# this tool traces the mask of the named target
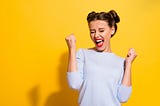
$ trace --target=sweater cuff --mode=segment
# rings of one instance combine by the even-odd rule
[[[119,89],[118,90],[118,97],[120,102],[126,102],[129,98],[131,94],[132,90],[132,86],[130,86],[120,85]]]
[[[82,81],[80,77],[80,75],[78,71],[70,71],[72,72],[67,72],[67,77],[69,85],[72,89],[79,89],[82,83]]]

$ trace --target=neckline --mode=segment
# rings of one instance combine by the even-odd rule
[[[90,48],[86,50],[92,51],[96,53],[105,54],[114,54],[114,52],[104,52],[106,51],[101,52],[94,50],[96,49]]]

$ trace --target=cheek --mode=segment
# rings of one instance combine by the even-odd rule
[[[105,39],[109,39],[111,37],[111,33],[108,31],[109,32],[104,32],[103,36],[104,36]]]
[[[93,41],[94,37],[94,34],[90,34],[90,37]]]

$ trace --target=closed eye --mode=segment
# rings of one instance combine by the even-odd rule
[[[91,34],[95,33],[95,31],[90,31]]]
[[[104,30],[100,30],[100,32],[104,32]]]

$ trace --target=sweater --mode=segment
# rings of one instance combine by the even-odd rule
[[[122,80],[124,73],[124,61],[125,59],[119,56],[112,52],[98,52],[92,49],[80,49],[77,51],[76,58],[78,70],[72,70],[67,72],[67,77],[69,85],[72,89],[75,89],[79,91],[79,97],[78,102],[80,106],[121,106],[121,102],[126,102],[129,98],[131,94],[132,88],[132,86],[126,86],[122,85]]]

